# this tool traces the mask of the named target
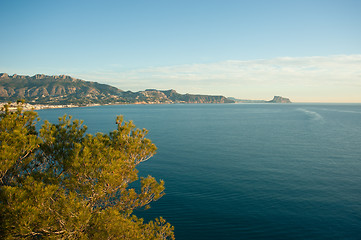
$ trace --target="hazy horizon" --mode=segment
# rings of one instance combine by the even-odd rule
[[[249,1],[230,0],[226,1],[215,0],[203,1],[139,1],[135,2],[121,1],[36,1],[1,1],[0,26],[4,33],[0,41],[1,56],[0,63],[0,71],[8,74],[31,75],[37,74],[56,75],[66,75],[85,80],[108,84],[123,90],[139,91],[151,88],[158,89],[174,89],[180,93],[219,95],[243,99],[268,100],[276,95],[289,98],[294,102],[318,102],[361,103],[361,2],[356,0],[317,0],[291,1],[281,0],[267,1],[263,0]]]

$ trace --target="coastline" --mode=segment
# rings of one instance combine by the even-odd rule
[[[77,105],[70,104],[64,105],[57,105],[37,104],[32,104],[26,103],[22,104],[23,109],[26,110],[35,110],[50,109],[65,108],[69,108],[90,107],[97,106],[118,105],[144,105],[165,104],[223,104],[221,103],[199,103],[179,102],[135,102],[133,103],[117,103],[101,104],[97,104]],[[18,105],[14,102],[11,102],[10,105],[9,110],[12,111],[16,110]],[[0,109],[1,109],[5,106],[3,105],[10,104],[7,102],[0,102]]]

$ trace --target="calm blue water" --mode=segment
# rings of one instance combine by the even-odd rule
[[[149,174],[166,182],[166,195],[158,201],[153,203],[151,209],[136,213],[148,220],[161,215],[175,226],[176,239],[184,240],[203,239],[361,239],[361,104],[244,104],[190,105],[131,105],[43,110],[39,111],[40,117],[53,122],[65,113],[72,115],[76,118],[84,119],[90,133],[101,132],[108,132],[115,129],[115,116],[122,114],[128,120],[132,119],[138,128],[145,128],[150,131],[148,137],[158,146],[158,153],[151,159],[140,166],[140,174],[145,176]]]

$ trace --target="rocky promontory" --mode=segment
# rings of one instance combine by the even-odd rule
[[[267,102],[272,103],[291,103],[291,102],[289,98],[285,98],[280,96],[273,96],[275,97],[271,100]]]

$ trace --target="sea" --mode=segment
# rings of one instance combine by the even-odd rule
[[[152,175],[157,179],[164,179],[166,188],[165,196],[151,204],[151,209],[137,211],[136,215],[142,217],[147,221],[162,216],[175,227],[175,238],[181,240],[224,239],[230,240],[249,239],[285,239],[289,240],[308,239],[361,239],[361,104],[312,104],[294,103],[290,104],[172,104],[150,105],[119,105],[76,108],[38,110],[40,117],[55,123],[64,113],[83,120],[88,127],[88,133],[102,132],[107,133],[116,129],[115,119],[117,115],[123,115],[126,120],[132,120],[138,128],[145,128],[149,130],[148,136],[156,145],[158,149],[156,155],[138,166],[140,176]]]

